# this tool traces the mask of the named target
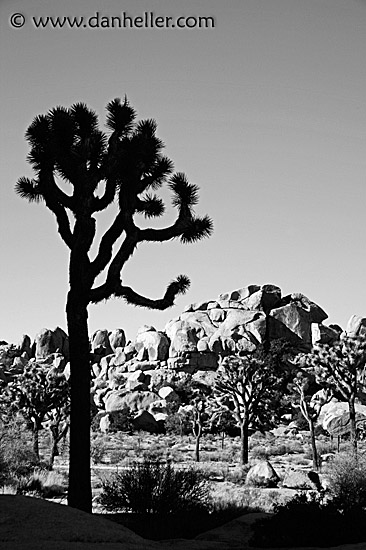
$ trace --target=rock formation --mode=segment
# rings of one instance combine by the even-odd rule
[[[221,294],[214,300],[188,305],[179,317],[168,322],[163,331],[157,331],[154,327],[145,325],[139,328],[135,340],[124,346],[115,346],[111,354],[107,331],[99,331],[92,336],[93,368],[94,378],[92,390],[94,402],[99,408],[110,414],[122,410],[126,405],[136,412],[146,410],[158,421],[166,415],[166,404],[172,391],[168,379],[178,373],[198,374],[202,379],[203,373],[215,372],[221,359],[228,354],[254,350],[259,344],[279,338],[285,338],[301,351],[309,351],[313,343],[329,342],[338,338],[339,332],[322,324],[328,316],[321,308],[302,294],[298,293],[282,297],[281,289],[273,285],[251,285],[237,290]],[[104,426],[109,422],[104,418]],[[145,420],[142,414],[141,423]]]
[[[327,326],[323,324],[328,316],[319,306],[300,293],[283,296],[280,287],[269,285],[252,285],[221,294],[214,300],[191,304],[184,309],[180,316],[169,321],[162,332],[147,324],[140,327],[133,342],[127,342],[123,329],[119,328],[111,332],[105,329],[96,331],[91,337],[90,352],[92,381],[91,394],[92,403],[100,412],[104,431],[112,424],[112,417],[127,408],[136,416],[136,426],[151,431],[157,430],[158,423],[166,418],[169,401],[179,399],[172,387],[173,383],[191,374],[205,384],[210,385],[221,359],[229,354],[254,350],[259,344],[279,338],[285,338],[300,351],[310,351],[312,345],[319,343],[331,343],[339,338],[342,329],[336,325]],[[58,327],[54,330],[42,329],[32,345],[29,336],[23,336],[19,346],[0,344],[0,381],[9,382],[12,375],[21,371],[29,360],[47,364],[69,377],[68,350],[68,337],[62,329]],[[345,332],[350,335],[366,335],[366,318],[352,316]]]

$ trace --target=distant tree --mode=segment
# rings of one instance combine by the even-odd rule
[[[57,376],[54,372],[50,375],[49,366],[40,365],[36,363],[28,363],[21,374],[15,375],[13,379],[7,386],[5,390],[6,398],[10,408],[14,413],[19,412],[25,420],[33,433],[33,451],[39,460],[39,432],[42,428],[42,424],[49,419],[49,416],[68,407],[69,399],[69,386],[63,374]]]
[[[183,424],[189,422],[191,425],[192,432],[195,438],[195,458],[196,462],[200,462],[200,442],[204,428],[208,428],[208,415],[207,410],[209,402],[209,398],[212,391],[209,387],[196,381],[190,377],[180,387],[181,392],[185,395],[184,399],[186,404],[179,407],[178,412],[179,416],[181,416]]]
[[[66,401],[55,406],[47,415],[47,419],[43,426],[47,427],[50,431],[51,437],[51,444],[49,465],[51,469],[53,468],[55,456],[59,456],[59,450],[58,446],[61,441],[66,438],[70,424],[70,402],[68,398]]]
[[[226,395],[216,396],[218,395],[213,395],[208,404],[208,411],[210,427],[210,432],[221,434],[221,448],[224,449],[224,443],[225,435],[231,432],[236,426],[236,424],[232,408],[230,405],[230,399]]]
[[[365,398],[364,387],[365,383],[366,347],[366,337],[352,337],[346,336],[331,344],[320,344],[314,347],[312,352],[302,357],[301,361],[304,366],[311,367],[316,377],[316,381],[323,387],[344,399],[348,404],[349,410],[351,441],[354,452],[357,453],[357,432],[355,403],[358,396]]]
[[[109,135],[99,130],[97,114],[82,103],[73,104],[70,108],[56,107],[44,115],[37,116],[27,130],[26,138],[31,148],[28,159],[35,173],[34,179],[20,178],[16,186],[16,193],[32,202],[43,201],[55,216],[60,236],[70,251],[69,274],[69,289],[66,308],[70,353],[71,387],[70,455],[68,505],[90,512],[92,503],[90,472],[90,375],[88,324],[88,305],[103,302],[112,297],[120,297],[133,305],[162,310],[172,306],[177,295],[186,292],[189,286],[189,279],[182,275],[168,285],[163,298],[155,300],[144,297],[122,282],[121,271],[141,242],[164,242],[178,237],[184,243],[191,243],[210,235],[213,225],[209,217],[197,217],[193,210],[198,201],[198,186],[189,183],[184,173],[173,173],[173,163],[161,153],[165,144],[156,136],[156,124],[154,120],[135,121],[136,113],[127,100],[116,99],[107,104],[107,126]],[[162,228],[140,228],[135,223],[138,213],[150,219],[162,216],[166,208],[161,198],[152,192],[166,183],[173,195],[172,204],[178,211],[177,218],[171,226]],[[96,234],[96,215],[105,210],[115,202],[119,208],[111,224],[102,237],[94,259],[89,256]],[[104,283],[99,284],[98,276],[106,272]],[[69,185],[70,193],[63,191],[64,184]]]
[[[299,401],[298,405],[303,416],[307,422],[309,428],[311,441],[312,451],[313,468],[318,470],[320,466],[316,443],[315,432],[315,425],[320,415],[322,407],[331,400],[332,394],[328,388],[318,391],[311,391],[312,386],[314,389],[314,377],[312,377],[310,373],[304,373],[303,371],[299,371],[293,380],[292,384],[289,385],[289,389],[293,391],[297,396]],[[292,404],[296,407],[295,403]]]
[[[267,351],[263,346],[259,346],[254,352],[239,356],[229,356],[224,359],[218,370],[218,374],[215,384],[215,391],[220,396],[226,396],[230,399],[234,416],[240,429],[241,437],[241,465],[247,464],[249,456],[249,428],[270,421],[276,412],[275,410],[278,399],[278,393],[284,374],[280,367],[281,361],[285,354],[289,352],[289,345],[284,342],[272,342]]]

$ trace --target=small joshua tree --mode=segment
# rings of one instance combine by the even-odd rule
[[[364,371],[366,363],[366,337],[350,337],[346,336],[331,345],[326,344],[315,346],[312,352],[302,358],[303,364],[312,368],[318,383],[325,388],[344,399],[348,404],[349,409],[351,440],[353,451],[357,453],[357,438],[356,409],[355,407],[356,397],[363,394],[364,382]]]
[[[299,371],[295,377],[292,384],[289,385],[292,390],[298,395],[299,401],[299,407],[302,414],[308,424],[310,433],[312,450],[313,466],[314,469],[318,470],[320,466],[316,444],[315,431],[315,424],[319,417],[322,407],[332,399],[332,393],[327,387],[315,394],[308,392],[311,387],[311,374]]]
[[[231,402],[233,414],[241,431],[241,456],[240,461],[242,465],[248,464],[249,454],[249,428],[257,423],[260,423],[274,414],[278,396],[278,391],[284,374],[280,368],[281,359],[289,350],[289,346],[286,342],[272,341],[267,350],[263,346],[259,346],[254,352],[239,356],[229,356],[224,359],[218,370],[218,374],[215,384],[215,391],[220,396],[226,396]],[[225,405],[225,400],[220,400]]]
[[[44,422],[50,419],[50,415],[57,414],[56,411],[63,415],[62,410],[67,416],[67,410],[69,403],[69,386],[63,374],[58,375],[54,373],[50,374],[49,367],[33,363],[29,363],[21,374],[15,375],[13,381],[9,383],[5,390],[9,406],[14,412],[19,412],[23,417],[32,431],[33,435],[33,450],[35,455],[39,460],[39,433]]]
[[[189,378],[184,385],[184,391],[187,404],[182,406],[178,410],[178,415],[182,416],[182,421],[190,422],[193,434],[195,438],[195,458],[196,462],[200,462],[200,442],[203,431],[207,423],[208,417],[207,409],[209,404],[209,399],[211,391],[210,388]]]
[[[57,107],[45,114],[36,117],[26,132],[26,138],[31,148],[28,159],[35,173],[34,179],[22,177],[17,182],[16,193],[31,202],[43,201],[55,216],[59,234],[70,252],[69,271],[69,289],[66,308],[69,342],[71,381],[70,455],[68,504],[91,513],[90,448],[90,379],[88,317],[88,305],[100,303],[112,297],[118,297],[133,305],[162,310],[172,306],[176,296],[187,291],[190,280],[182,274],[169,284],[163,297],[155,300],[140,295],[122,281],[122,270],[141,242],[165,242],[178,237],[182,243],[192,243],[210,235],[213,224],[208,216],[199,217],[195,215],[194,208],[198,201],[198,186],[189,183],[184,173],[173,173],[173,164],[162,152],[164,145],[156,134],[155,120],[136,121],[136,113],[127,100],[116,99],[107,104],[107,134],[99,129],[97,114],[82,103],[76,103],[69,108]],[[171,226],[162,228],[140,228],[136,223],[136,217],[157,218],[163,215],[165,206],[161,198],[154,192],[166,183],[172,193],[172,203],[179,213]],[[90,250],[95,240],[97,227],[96,216],[114,203],[118,204],[118,210],[100,241],[94,260],[90,256]],[[94,282],[104,274],[106,279],[100,284]],[[70,192],[62,190],[67,184]]]

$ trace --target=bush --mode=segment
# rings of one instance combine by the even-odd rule
[[[110,453],[110,464],[117,464],[123,461],[126,457],[126,451],[119,449],[113,449]]]
[[[269,456],[269,451],[265,447],[260,445],[256,445],[251,449],[250,453],[252,458],[254,459],[267,460]]]
[[[175,412],[168,415],[164,422],[165,432],[168,434],[173,434],[182,436],[184,435],[188,435],[192,433],[192,426],[190,421],[185,417]]]
[[[354,454],[343,453],[336,456],[327,468],[326,474],[328,479],[330,497],[337,509],[345,513],[363,511],[366,507],[366,456],[358,454],[356,457]]]
[[[209,499],[207,484],[200,472],[194,469],[182,470],[174,470],[170,464],[164,465],[158,462],[145,460],[141,463],[136,463],[130,468],[121,473],[115,474],[109,479],[102,482],[103,490],[98,500],[105,509],[111,511],[121,510],[144,514],[162,514],[203,510],[208,507]]]
[[[94,437],[91,442],[91,457],[95,465],[96,464],[101,463],[105,457],[107,450],[106,445],[106,441],[105,437],[99,435],[99,436]]]
[[[19,477],[29,475],[39,463],[39,461],[35,454],[31,445],[25,435],[26,431],[24,423],[20,419],[14,418],[6,422],[2,422],[0,426],[0,483],[2,484],[11,482],[17,480]]]
[[[365,517],[356,515],[344,515],[338,511],[331,501],[325,502],[321,495],[312,495],[308,497],[305,493],[297,496],[285,504],[274,506],[275,513],[273,517],[258,521],[253,525],[254,535],[248,543],[253,546],[265,548],[282,547],[292,548],[308,546],[322,547],[326,548],[331,546],[362,541],[366,535],[365,525]]]
[[[59,497],[64,495],[67,489],[67,482],[62,474],[56,473],[55,471],[43,470],[36,470],[29,476],[24,476],[19,479],[17,483],[17,494],[33,494],[45,498]]]

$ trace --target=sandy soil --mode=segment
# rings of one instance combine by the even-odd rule
[[[200,535],[194,540],[149,541],[140,537],[124,527],[104,519],[58,504],[35,498],[11,495],[0,495],[0,548],[6,550],[161,550],[235,550],[248,548],[247,542],[251,534],[251,524],[259,518],[264,517],[264,513],[249,514],[211,531]],[[339,546],[329,550],[366,550],[366,543]],[[309,548],[296,550],[314,550]]]

